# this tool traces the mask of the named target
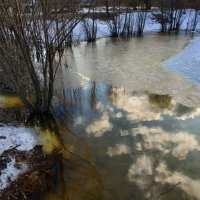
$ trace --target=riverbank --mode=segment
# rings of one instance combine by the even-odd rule
[[[161,24],[156,21],[154,17],[154,14],[159,14],[159,9],[153,9],[149,11],[148,10],[146,17],[146,18],[143,32],[145,36],[146,33],[156,33],[161,31]],[[195,33],[200,32],[200,23],[198,19],[195,31],[191,31],[192,23],[192,19],[194,16],[195,10],[193,9],[186,9],[183,14],[180,25],[179,31],[185,31],[188,33],[192,32]],[[113,24],[110,20],[106,20],[96,19],[95,21],[97,28],[97,39],[108,37],[112,36],[111,30],[109,30],[109,24]],[[83,27],[82,23],[78,23],[73,32],[73,40],[77,43],[87,40],[87,38],[84,34]],[[135,11],[130,13],[131,18],[134,22],[133,30],[134,31],[136,31],[137,27],[134,27],[135,25],[136,26],[135,22],[137,18],[138,13],[139,12]],[[118,20],[122,27],[125,19],[125,13],[121,13],[118,17]],[[85,20],[88,21],[88,24],[91,24],[91,20],[89,17]],[[100,7],[101,13],[103,12]],[[97,10],[98,12],[98,7]]]
[[[15,199],[35,199],[43,194],[49,186],[48,182],[54,175],[54,171],[58,164],[60,159],[60,154],[55,143],[52,148],[50,138],[53,133],[49,130],[43,130],[42,128],[32,125],[27,122],[28,114],[24,108],[19,98],[13,93],[0,93],[0,200]],[[54,144],[57,139],[54,135],[53,142]],[[44,142],[48,143],[46,147]]]
[[[53,152],[48,155],[44,155],[42,151],[42,147],[36,145],[32,150],[28,151],[20,151],[15,148],[12,148],[6,151],[1,155],[0,159],[4,161],[0,167],[1,170],[5,164],[7,165],[7,178],[8,182],[4,179],[4,184],[5,188],[0,190],[0,200],[17,199],[39,199],[50,187],[51,180],[55,175],[56,171],[56,167],[58,166],[60,155],[58,152]],[[11,156],[16,158],[11,160],[11,164],[6,162],[10,159]],[[16,170],[18,170],[18,174],[17,178],[13,182],[12,180],[17,174]],[[5,169],[1,171],[3,175]]]
[[[55,175],[57,166],[58,166],[61,156],[60,152],[57,150],[52,150],[50,154],[44,151],[44,147],[38,137],[34,132],[32,128],[9,126],[0,123],[0,143],[1,141],[0,150],[0,200],[17,199],[35,199],[42,195],[49,187],[50,180]]]

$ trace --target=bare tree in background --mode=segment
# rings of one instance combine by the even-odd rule
[[[134,34],[134,22],[135,24],[133,9],[129,4],[131,3],[127,0],[120,0],[116,1],[113,1],[111,5],[112,5],[112,12],[111,11],[110,14],[111,17],[111,13],[112,13],[112,17],[110,18],[108,18],[107,23],[108,28],[112,37],[132,37]]]
[[[200,10],[199,9],[195,9],[194,15],[193,16],[190,22],[190,31],[195,31],[197,26],[200,21]]]
[[[135,35],[141,37],[139,36],[143,36],[143,33],[146,21],[147,16],[147,12],[145,10],[141,10],[137,13],[136,20],[135,31]]]
[[[190,30],[191,31],[195,31],[197,26],[200,21],[200,0],[194,0],[190,6],[194,9],[191,9],[190,11],[187,25],[187,29],[186,31]]]
[[[0,1],[0,72],[6,83],[14,90],[31,113],[36,113],[45,112],[50,110],[51,102],[53,97],[54,87],[54,82],[57,70],[61,63],[61,58],[63,54],[65,42],[69,39],[75,26],[81,21],[82,17],[81,11],[83,4],[76,4],[74,0],[56,0],[52,1],[46,0],[8,0],[6,1]]]
[[[180,27],[184,19],[184,15],[186,6],[186,1],[182,0],[160,0],[159,3],[160,13],[153,13],[153,17],[161,26],[161,32],[174,31],[179,31],[180,29]]]
[[[85,39],[89,42],[93,42],[96,41],[97,31],[97,19],[96,21],[95,16],[96,10],[97,0],[95,0],[91,3],[90,7],[91,15],[90,19],[89,17],[87,18],[83,18],[82,23],[82,28],[85,35]]]
[[[144,0],[142,1],[138,1],[138,3],[139,9],[137,13],[136,11],[136,16],[135,29],[134,33],[135,35],[141,37],[139,36],[143,36],[143,32],[145,25],[148,12],[147,11],[147,7],[149,3],[150,3],[152,2],[148,0]]]
[[[169,18],[169,20],[170,18],[169,23],[170,21],[168,30],[171,31],[179,31],[181,25],[183,21],[183,15],[185,11],[186,3],[186,1],[180,0],[171,0],[170,3],[170,7],[169,12],[170,10]]]

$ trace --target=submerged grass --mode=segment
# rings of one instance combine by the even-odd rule
[[[61,145],[60,140],[57,134],[54,132],[48,129],[42,129],[38,127],[34,130],[36,130],[36,132],[39,136],[40,144],[42,145],[43,153],[45,154],[49,154],[53,152],[55,150],[61,148]]]
[[[6,94],[0,93],[0,108],[12,108],[19,107],[23,107],[23,103],[21,101],[16,95]]]

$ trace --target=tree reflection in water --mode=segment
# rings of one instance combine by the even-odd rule
[[[169,108],[171,104],[172,98],[168,95],[162,95],[154,94],[150,93],[149,95],[148,93],[149,98],[149,102],[161,109]]]
[[[18,126],[22,122],[25,126],[33,129],[38,140],[38,145],[42,145],[44,160],[51,154],[57,157],[51,158],[51,162],[55,164],[51,170],[43,173],[39,180],[36,176],[34,180],[41,181],[46,181],[47,190],[41,192],[40,196],[38,193],[36,198],[48,200],[65,200],[88,199],[100,200],[105,199],[105,192],[101,178],[95,166],[94,161],[91,156],[92,150],[85,142],[67,129],[67,126],[59,122],[60,117],[55,115],[59,112],[54,112],[54,115],[47,113],[30,115],[28,118],[25,109],[18,106],[18,102],[20,102],[16,96],[4,95],[0,97],[0,102],[1,122],[12,122]],[[81,90],[75,91],[68,91],[64,93],[56,95],[60,101],[55,103],[56,106],[60,105],[63,109],[66,104],[66,99],[70,105],[73,101],[73,106],[80,108]],[[70,100],[65,98],[70,96]],[[66,112],[62,110],[61,114]],[[34,164],[38,165],[41,163],[36,163]]]
[[[116,199],[155,200],[161,194],[169,190],[175,183],[182,182],[172,192],[159,198],[170,200],[178,199],[193,200],[199,199],[200,175],[198,168],[200,162],[199,158],[200,146],[198,131],[200,115],[200,109],[188,107],[177,102],[169,95],[155,94],[147,92],[135,92],[127,91],[123,88],[118,88],[97,83],[91,82],[88,87],[70,90],[70,89],[57,92],[54,102],[54,114],[56,119],[47,120],[47,117],[40,116],[43,120],[33,119],[36,130],[41,137],[40,143],[44,146],[45,153],[48,153],[58,148],[61,153],[61,157],[56,167],[56,175],[50,183],[48,193],[40,198],[47,200],[68,199],[78,200],[87,199],[105,199],[109,200]]]
[[[200,147],[198,137],[196,136],[200,112],[199,108],[189,108],[175,101],[170,95],[154,94],[146,92],[135,92],[127,91],[122,88],[117,88],[110,85],[106,87],[96,83],[96,108],[91,108],[87,100],[90,96],[88,92],[92,87],[92,85],[84,89],[83,108],[83,113],[74,117],[74,125],[72,125],[73,130],[83,131],[82,136],[94,146],[96,164],[103,178],[103,182],[105,187],[108,192],[108,199],[145,199],[152,200],[158,199],[159,195],[167,191],[177,183],[181,182],[173,191],[159,199],[184,199],[188,200],[200,198],[195,185],[199,185],[199,174],[197,168],[195,162],[189,166],[184,168],[182,162],[186,166],[190,163],[190,159],[194,161],[193,153],[199,155]],[[195,173],[198,178],[194,179],[193,175],[189,172],[195,169]]]
[[[56,199],[65,200],[74,200],[78,199],[99,200],[105,199],[105,192],[101,178],[95,166],[94,161],[92,161],[91,153],[92,149],[81,139],[75,135],[70,132],[67,127],[60,123],[50,114],[45,114],[47,115],[30,117],[28,121],[29,121],[29,126],[34,126],[37,134],[39,135],[39,141],[43,148],[44,153],[47,154],[53,153],[56,150],[61,152],[61,156],[57,164],[56,169],[56,173],[51,183],[48,183],[49,187],[48,191],[44,197],[45,200],[58,200]]]

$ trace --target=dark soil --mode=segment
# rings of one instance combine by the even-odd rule
[[[6,151],[1,155],[0,160],[0,171],[6,167],[6,163],[10,162],[10,156],[14,156],[16,160],[16,164],[20,169],[22,163],[28,163],[28,170],[24,173],[19,176],[15,181],[11,183],[9,187],[0,191],[0,200],[13,200],[17,199],[22,200],[27,199],[29,200],[42,199],[42,197],[46,191],[50,190],[52,180],[55,176],[59,161],[60,161],[61,157],[60,152],[56,151],[48,155],[43,154],[42,150],[42,146],[37,145],[33,150],[29,151],[18,151],[15,147],[11,149]]]

